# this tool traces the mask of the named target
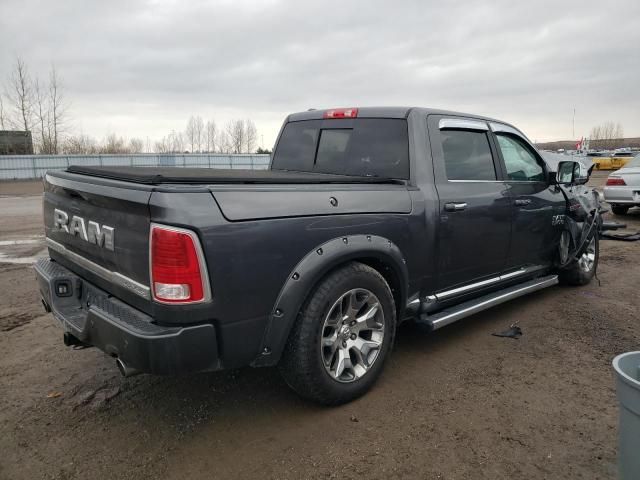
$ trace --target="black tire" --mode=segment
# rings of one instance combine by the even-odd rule
[[[291,332],[279,366],[282,376],[290,387],[304,398],[325,405],[337,405],[349,402],[362,395],[370,389],[379,376],[392,348],[396,327],[396,311],[394,299],[388,284],[378,271],[362,263],[353,262],[341,267],[326,276],[311,293],[301,310]],[[375,296],[384,316],[380,330],[383,334],[376,356],[365,374],[346,383],[331,376],[323,360],[325,352],[321,344],[328,328],[325,323],[342,298],[350,292],[364,289]]]
[[[621,205],[611,205],[611,207],[613,214],[618,215],[625,215],[627,214],[630,207],[629,206]]]
[[[586,268],[586,263],[581,256],[581,260],[571,262],[568,266],[560,270],[558,276],[561,284],[576,286],[587,285],[596,274],[599,258],[599,238],[597,234],[592,234],[587,241],[588,248],[593,241],[593,261],[589,268]],[[590,253],[588,250],[584,255]]]

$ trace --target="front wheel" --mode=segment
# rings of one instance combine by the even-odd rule
[[[336,270],[323,279],[311,294],[301,311],[289,339],[279,367],[286,382],[301,396],[321,404],[336,405],[348,402],[364,394],[375,382],[392,347],[396,325],[395,303],[389,285],[378,271],[362,263],[353,262]]]
[[[560,283],[577,286],[585,285],[589,283],[596,273],[599,257],[599,239],[597,233],[593,233],[588,239],[586,249],[578,259],[572,262],[566,267],[559,271],[559,277]]]

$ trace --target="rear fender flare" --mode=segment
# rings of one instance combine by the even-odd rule
[[[316,247],[301,260],[290,273],[280,292],[271,312],[261,347],[261,354],[252,362],[252,366],[268,366],[277,364],[282,354],[292,327],[305,300],[317,283],[332,269],[351,260],[366,258],[373,258],[382,262],[392,269],[399,282],[401,305],[405,305],[408,280],[408,272],[405,260],[399,248],[389,239],[374,235],[350,235],[335,238]]]

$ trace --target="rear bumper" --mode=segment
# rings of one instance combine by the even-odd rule
[[[617,204],[640,205],[640,187],[626,186],[610,186],[608,187],[604,187],[603,192],[605,201],[612,204]]]
[[[65,332],[71,334],[83,343],[97,347],[109,355],[119,358],[129,367],[146,373],[161,374],[171,374],[220,369],[215,328],[211,323],[186,327],[168,327],[155,324],[150,316],[124,303],[88,282],[49,258],[42,258],[34,266],[41,296],[46,308],[50,310]],[[63,294],[58,293],[59,287],[68,291]]]

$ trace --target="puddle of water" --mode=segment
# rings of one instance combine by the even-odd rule
[[[0,263],[19,264],[33,264],[40,258],[46,255],[47,251],[44,245],[44,235],[29,235],[25,237],[4,240],[0,240],[0,250],[5,250],[0,252]]]
[[[37,238],[39,239],[33,238],[35,239],[28,239],[8,240],[4,240],[0,241],[0,246],[9,246],[20,245],[35,244],[42,243],[42,238]]]
[[[19,264],[32,264],[47,254],[47,249],[41,251],[35,255],[24,257],[12,257],[0,251],[0,263]]]

